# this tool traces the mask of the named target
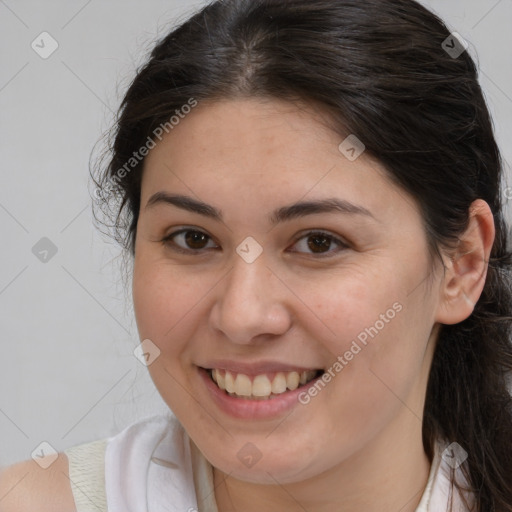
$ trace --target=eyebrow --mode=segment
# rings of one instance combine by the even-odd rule
[[[374,216],[368,209],[345,200],[336,198],[327,198],[325,199],[299,202],[276,209],[269,218],[272,225],[313,214],[328,213],[339,213],[365,216],[377,220]],[[198,214],[217,221],[223,222],[222,215],[222,211],[212,206],[188,196],[177,194],[171,194],[161,191],[152,195],[146,204],[145,209],[151,208],[159,204],[169,204],[190,212]]]

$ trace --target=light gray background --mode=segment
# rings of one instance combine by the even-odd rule
[[[144,367],[132,354],[139,341],[132,310],[130,289],[124,290],[120,270],[120,250],[93,227],[88,186],[88,164],[91,150],[106,128],[110,128],[114,112],[136,69],[154,41],[205,1],[152,0],[70,1],[0,0],[0,41],[2,50],[0,72],[0,227],[1,233],[0,298],[0,467],[28,458],[41,441],[48,441],[58,452],[77,444],[112,435],[139,418],[166,410]],[[508,142],[512,133],[512,0],[430,0],[424,1],[468,41],[472,55],[478,55],[482,83],[495,121],[498,140],[507,161],[512,162],[512,148]],[[32,41],[45,30],[60,44],[56,52],[44,61],[31,47]],[[36,259],[31,248],[43,237],[48,237],[59,250],[46,264]]]

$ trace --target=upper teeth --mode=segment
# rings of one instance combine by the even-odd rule
[[[220,389],[225,390],[230,394],[247,397],[268,398],[273,394],[275,395],[283,393],[288,389],[295,390],[300,385],[305,384],[316,376],[317,370],[304,371],[299,374],[297,371],[285,372],[277,372],[274,376],[272,380],[265,374],[258,375],[252,378],[242,373],[236,374],[225,370],[213,369],[211,373],[213,379],[217,384]]]

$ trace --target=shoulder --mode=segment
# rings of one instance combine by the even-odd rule
[[[57,459],[45,470],[32,460],[25,461],[0,469],[0,512],[75,512],[76,508],[69,478],[68,457],[63,453],[59,453]]]
[[[123,477],[131,470],[139,470],[141,457],[153,453],[154,448],[164,440],[169,441],[162,444],[162,448],[167,447],[170,452],[154,453],[166,460],[174,460],[182,451],[176,447],[182,445],[183,428],[172,415],[165,414],[146,417],[130,425],[112,437],[74,446],[58,454],[58,458],[46,469],[42,469],[35,461],[29,460],[18,463],[8,467],[0,467],[0,512],[76,512],[82,493],[73,493],[77,484],[81,490],[89,489],[103,507],[105,501],[105,470],[107,445],[110,449],[109,464],[110,472],[108,482],[115,491],[118,479],[120,492],[126,493]]]

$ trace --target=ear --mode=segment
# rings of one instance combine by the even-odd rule
[[[469,213],[470,217],[468,226],[465,232],[461,235],[458,247],[445,260],[445,274],[441,284],[440,293],[440,300],[436,316],[436,321],[443,324],[455,324],[461,322],[470,316],[482,292],[486,280],[489,259],[495,236],[495,228],[493,215],[488,204],[481,199],[477,199],[471,204]]]

